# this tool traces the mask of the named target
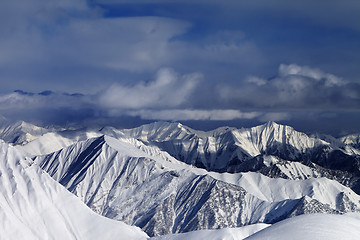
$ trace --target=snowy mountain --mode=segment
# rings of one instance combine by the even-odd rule
[[[5,118],[0,116],[0,139],[1,139],[8,143],[17,144],[23,145],[37,138],[48,131],[48,130],[23,121],[19,121],[14,123],[9,120]]]
[[[105,127],[98,130],[81,129],[57,131],[38,127],[21,122],[15,124],[7,123],[1,125],[1,136],[20,151],[35,162],[33,166],[39,166],[55,180],[65,187],[98,214],[142,228],[150,236],[164,236],[168,234],[198,231],[185,236],[198,236],[209,233],[219,236],[224,233],[252,234],[253,224],[273,224],[298,215],[314,213],[326,213],[341,214],[360,211],[360,158],[356,135],[335,139],[330,136],[308,135],[297,131],[290,127],[271,122],[257,127],[240,129],[225,127],[206,132],[192,129],[179,123],[157,122],[130,129],[118,129],[111,127]],[[168,237],[181,240],[182,234]],[[249,226],[245,232],[236,228]],[[212,229],[225,229],[215,233]]]
[[[148,237],[141,230],[123,223],[111,220],[98,215],[93,212],[75,196],[69,192],[47,174],[42,171],[31,159],[28,159],[13,147],[1,141],[0,148],[0,239],[97,239],[145,239]]]
[[[136,128],[122,130],[117,133],[136,138],[147,144],[157,146],[179,160],[194,166],[217,172],[241,172],[248,171],[259,172],[271,177],[282,177],[289,178],[290,175],[297,177],[298,170],[303,171],[305,166],[310,167],[306,169],[307,174],[301,177],[328,177],[348,186],[360,194],[360,156],[355,148],[350,144],[345,144],[338,140],[327,142],[319,137],[307,135],[296,131],[291,127],[270,122],[256,127],[244,129],[222,128],[207,132],[193,130],[179,123],[156,122]],[[280,160],[277,164],[269,164],[266,160],[267,156],[273,156]],[[294,169],[294,165],[301,166],[302,169]],[[300,164],[291,163],[296,162]]]
[[[234,174],[210,172],[189,166],[175,159],[166,153],[153,146],[148,146],[132,138],[123,138],[117,139],[106,136],[102,136],[82,141],[53,153],[36,157],[35,161],[54,178],[76,195],[91,208],[96,212],[107,217],[123,221],[129,224],[139,226],[151,236],[205,229],[211,229],[242,226],[257,223],[273,223],[289,217],[307,213],[325,212],[330,213],[340,213],[360,210],[360,197],[351,190],[336,182],[325,178],[302,180],[271,179],[259,173],[240,173]]]
[[[221,172],[235,172],[242,171],[241,165],[248,160],[260,155],[272,155],[286,160],[297,161],[315,160],[312,157],[324,157],[320,154],[331,154],[324,159],[320,159],[315,163],[320,163],[326,167],[336,168],[337,167],[341,170],[341,166],[337,166],[334,163],[324,162],[333,155],[347,155],[345,151],[319,138],[310,137],[303,133],[295,131],[292,127],[277,124],[273,122],[247,129],[222,128],[208,132],[195,131],[178,123],[157,122],[133,129],[121,130],[124,134],[158,146],[183,162],[209,170]]]
[[[348,135],[344,137],[340,138],[340,141],[344,143],[345,145],[350,146],[356,149],[357,151],[354,153],[359,154],[360,154],[360,134],[351,134],[353,135]]]

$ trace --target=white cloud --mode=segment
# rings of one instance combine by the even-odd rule
[[[235,87],[224,85],[219,88],[218,93],[222,101],[237,108],[250,107],[260,108],[303,109],[335,109],[339,108],[346,109],[352,109],[360,107],[360,84],[355,82],[348,82],[334,75],[312,68],[305,66],[301,66],[294,64],[287,65],[281,64],[279,68],[278,75],[274,78],[268,80],[256,77],[250,77],[244,82]]]
[[[267,82],[266,80],[258,77],[252,76],[249,77],[245,80],[250,83],[253,83],[259,86],[265,85]]]
[[[126,112],[132,116],[139,116],[143,119],[154,120],[170,120],[174,121],[187,120],[208,120],[225,121],[237,119],[253,119],[257,117],[261,114],[257,112],[242,112],[238,110],[228,109],[223,110],[218,109],[214,110],[209,110],[187,109],[172,109],[170,110],[141,110]]]
[[[20,112],[24,110],[28,111],[40,109],[58,109],[65,108],[78,109],[88,107],[93,104],[91,98],[91,96],[73,95],[65,93],[59,93],[51,92],[48,94],[30,93],[22,92],[24,93],[15,92],[10,93],[2,94],[0,96],[0,110],[7,111],[18,111]]]
[[[279,121],[290,120],[291,118],[291,114],[286,112],[268,112],[270,113],[266,113],[260,117],[259,118],[260,121],[262,122],[275,121]]]
[[[164,68],[159,70],[154,81],[148,82],[141,82],[133,86],[125,86],[117,84],[110,87],[100,94],[99,100],[101,107],[112,109],[112,108],[129,109],[151,108],[168,107],[177,107],[187,102],[189,97],[195,90],[199,82],[202,78],[202,74],[196,73],[181,75],[168,68]]]
[[[297,76],[302,77],[307,77],[313,79],[313,80],[318,81],[324,80],[325,82],[324,84],[326,87],[337,86],[345,85],[347,82],[340,78],[334,75],[326,73],[318,69],[311,68],[306,66],[301,66],[294,64],[284,65],[286,64],[281,64],[278,73],[279,77]]]

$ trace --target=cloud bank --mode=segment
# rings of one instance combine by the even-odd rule
[[[153,120],[166,120],[179,121],[186,120],[184,121],[195,120],[200,120],[221,121],[227,121],[237,119],[253,119],[263,114],[256,112],[242,112],[238,110],[229,109],[225,110],[221,110],[217,109],[213,110],[205,110],[183,109],[173,109],[171,110],[149,110],[129,111],[127,114],[134,116],[139,116],[144,119]]]
[[[89,94],[75,94],[47,91],[37,93],[25,92],[20,90],[0,95],[0,109],[3,114],[25,119],[33,119],[47,123],[54,121],[59,124],[90,121],[95,122],[97,118],[103,121],[124,117],[130,117],[145,120],[200,121],[217,121],[254,120],[258,122],[275,121],[291,121],[297,118],[303,118],[315,120],[340,116],[344,112],[359,112],[360,106],[360,84],[348,81],[334,75],[310,67],[293,64],[288,65],[284,64],[279,66],[277,76],[268,79],[252,76],[235,86],[224,84],[206,86],[205,76],[198,72],[181,74],[170,68],[161,68],[151,80],[127,85],[115,84],[103,90]],[[204,100],[212,104],[203,109]]]
[[[268,79],[252,76],[234,86],[226,83],[214,85],[207,85],[206,76],[199,72],[181,74],[170,68],[161,68],[152,79],[134,84],[115,84],[105,89],[90,94],[86,94],[46,91],[35,93],[19,90],[9,93],[0,94],[0,112],[7,117],[29,121],[42,125],[73,126],[78,127],[111,125],[125,127],[131,127],[155,120],[182,121],[192,123],[194,128],[213,128],[221,125],[244,126],[252,126],[268,121],[275,121],[295,126],[306,131],[310,129],[338,135],[360,130],[358,123],[360,119],[360,84],[352,82],[314,68],[292,64],[281,64],[275,77]]]
[[[141,82],[133,86],[125,86],[117,84],[112,86],[103,92],[99,94],[99,103],[103,108],[118,109],[131,109],[150,108],[173,107],[178,107],[184,104],[188,104],[188,97],[193,94],[203,77],[201,73],[195,73],[183,75],[181,76],[171,69],[166,68],[159,70],[154,80],[149,82]]]
[[[312,110],[316,109],[321,110],[339,109],[346,110],[356,110],[360,108],[360,84],[356,82],[348,82],[334,75],[326,73],[320,70],[304,66],[304,67],[294,64],[287,65],[283,64],[279,68],[277,76],[271,79],[265,79],[252,76],[247,78],[245,82],[236,87],[232,86],[220,86],[219,93],[221,100],[231,104],[235,104],[239,107],[251,107],[267,109],[305,109]]]

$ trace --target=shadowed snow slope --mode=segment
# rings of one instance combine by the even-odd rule
[[[47,174],[43,172],[40,168],[29,159],[25,158],[18,150],[1,141],[0,148],[0,239],[65,239],[146,239],[146,234],[136,227],[129,226],[124,223],[111,220],[98,215],[92,211],[75,196],[69,192]]]
[[[311,215],[304,215],[284,220],[254,234],[246,239],[249,240],[305,240],[323,239],[330,240],[355,240],[359,239],[360,233],[360,214],[354,214],[338,215],[317,214]]]

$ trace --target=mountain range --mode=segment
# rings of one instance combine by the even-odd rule
[[[7,142],[0,143],[10,152],[0,157],[5,167],[1,169],[2,176],[7,176],[3,189],[14,184],[29,192],[33,192],[29,199],[21,198],[30,210],[32,204],[42,205],[37,193],[45,190],[33,191],[27,190],[31,185],[28,179],[17,184],[9,174],[17,166],[23,172],[21,164],[8,168],[10,159],[21,159],[37,171],[37,175],[45,176],[55,189],[61,189],[86,208],[85,203],[92,211],[93,218],[109,220],[109,225],[120,223],[123,228],[132,229],[131,225],[141,228],[144,232],[134,230],[139,238],[158,236],[178,236],[168,235],[202,230],[207,235],[211,229],[225,229],[252,227],[260,231],[260,224],[265,227],[299,215],[318,213],[343,214],[360,211],[360,159],[359,136],[355,134],[339,138],[301,133],[291,127],[271,122],[255,127],[238,129],[229,127],[223,127],[207,132],[195,130],[176,122],[157,122],[130,129],[117,129],[109,126],[99,129],[65,129],[43,128],[24,122],[12,123],[1,118],[0,125],[0,138]],[[12,211],[16,212],[21,206],[11,204]],[[9,192],[18,191],[11,189],[5,191],[8,198]],[[53,230],[44,228],[44,232]],[[42,222],[54,221],[46,219]],[[249,236],[256,231],[244,235]]]

